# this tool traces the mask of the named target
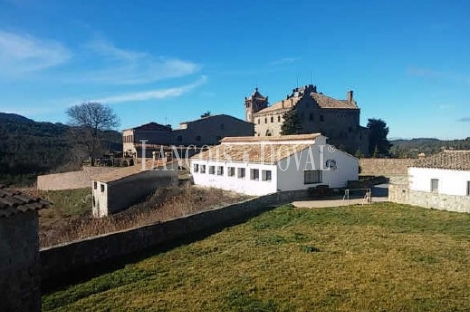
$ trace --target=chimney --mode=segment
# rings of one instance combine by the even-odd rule
[[[351,90],[347,91],[347,101],[351,103],[354,102],[353,93],[353,92],[354,91]]]

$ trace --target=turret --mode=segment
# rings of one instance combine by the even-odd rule
[[[268,97],[264,97],[258,90],[258,88],[255,88],[255,90],[251,96],[247,97],[245,97],[245,106],[246,114],[245,118],[247,122],[254,122],[253,115],[255,113],[256,113],[265,108],[268,107]]]

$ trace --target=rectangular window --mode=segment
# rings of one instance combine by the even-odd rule
[[[183,140],[182,136],[180,135],[181,136],[177,136],[177,142],[182,142]]]
[[[193,170],[195,173],[199,172],[199,164],[194,164],[193,166]]]
[[[201,165],[200,169],[200,173],[206,173],[206,165]]]
[[[439,180],[437,179],[431,179],[431,192],[437,193],[439,188]]]
[[[224,171],[223,169],[225,168],[222,166],[217,166],[217,175],[223,175]]]
[[[195,137],[196,142],[200,142],[201,141],[201,137],[202,136],[198,135]]]
[[[322,115],[320,115],[320,121],[323,122],[324,122],[324,116]]]
[[[215,166],[209,166],[209,174],[215,174]]]
[[[310,113],[309,116],[309,121],[313,121],[314,119],[313,113]]]
[[[467,196],[470,196],[470,181],[467,181],[467,193],[466,191]]]
[[[238,173],[237,171],[238,178],[245,178],[246,173],[245,168],[238,168]]]
[[[259,180],[259,169],[250,169],[250,179],[253,180]]]
[[[320,170],[305,170],[304,173],[304,184],[312,184],[321,183],[322,181],[322,171]]]
[[[235,176],[235,167],[228,167],[228,176],[231,177]]]
[[[262,180],[265,181],[271,181],[272,179],[272,174],[271,170],[263,170],[262,173]]]

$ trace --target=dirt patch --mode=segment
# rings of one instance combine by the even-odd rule
[[[159,189],[144,202],[133,206],[118,214],[97,219],[91,216],[90,210],[79,215],[71,215],[61,214],[58,208],[40,214],[40,247],[46,247],[89,237],[141,226],[160,221],[164,221],[196,213],[202,211],[213,209],[248,199],[248,196],[212,188],[203,188],[191,186],[184,186]]]

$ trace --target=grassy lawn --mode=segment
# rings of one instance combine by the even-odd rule
[[[462,311],[470,309],[470,215],[430,210],[402,205],[384,203],[373,205],[326,209],[295,209],[289,206],[283,206],[254,218],[247,223],[226,229],[203,240],[162,253],[83,283],[43,296],[43,311],[293,311]]]

